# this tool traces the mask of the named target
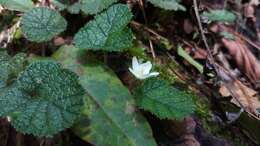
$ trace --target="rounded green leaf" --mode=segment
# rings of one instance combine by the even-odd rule
[[[78,82],[78,76],[74,73],[66,69],[62,69],[58,63],[52,61],[48,61],[40,61],[34,62],[19,76],[16,84],[0,94],[0,116],[10,116],[12,125],[19,131],[41,137],[44,136],[49,137],[71,126],[75,120],[78,116],[83,104],[83,98],[84,90]]]
[[[67,9],[68,12],[72,14],[78,14],[80,11],[82,6],[80,2],[81,1],[75,2],[70,1],[72,0],[52,0],[52,3],[56,8],[57,9],[60,11],[62,11],[66,9]]]
[[[84,13],[89,14],[95,14],[103,10],[115,2],[119,1],[117,0],[80,0],[80,2],[82,6],[81,8]]]
[[[174,88],[165,81],[161,79],[157,78],[151,78],[147,80],[145,80],[145,81],[142,85],[136,88],[135,92],[135,96],[137,101],[137,105],[141,108],[145,110],[147,110],[154,114],[158,117],[162,119],[168,118],[171,119],[181,119],[193,113],[195,107],[192,98],[185,93],[175,88]]]
[[[76,46],[77,47],[81,49],[93,50],[116,51],[123,51],[127,48],[131,47],[132,45],[133,36],[132,32],[127,26],[127,25],[130,21],[132,18],[132,14],[130,10],[126,5],[121,4],[117,4],[112,6],[102,13],[96,16],[95,19],[86,24],[83,28],[81,28],[74,38],[74,42]]]
[[[4,6],[5,7],[10,10],[20,11],[22,12],[26,12],[34,7],[34,4],[32,0],[0,0],[0,5]]]
[[[65,19],[56,11],[49,8],[43,7],[37,7],[39,8],[35,8],[28,12],[22,17],[21,24],[22,31],[25,35],[27,39],[31,41],[38,42],[42,42],[51,40],[52,38],[65,30],[67,26],[67,23]]]

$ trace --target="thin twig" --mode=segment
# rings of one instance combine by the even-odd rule
[[[145,23],[147,26],[147,19],[145,11],[144,6],[143,0],[139,0],[139,4],[144,18]],[[153,45],[152,41],[149,39],[150,50],[152,54],[153,59],[157,58],[156,57],[156,56]]]
[[[200,25],[201,31],[203,33],[202,35],[204,39],[205,46],[207,46],[207,51],[209,55],[210,53],[209,58],[211,55],[211,60],[210,60],[216,71],[217,75],[219,76],[222,81],[226,82],[226,81],[223,76],[223,73],[227,76],[230,78],[230,82],[232,82],[236,80],[236,77],[235,77],[227,70],[221,66],[217,64],[214,60],[213,56],[211,52],[205,36],[202,27],[201,23]],[[146,31],[152,34],[157,37],[157,39],[169,40],[167,38],[159,34],[155,31],[146,26],[135,21],[131,21],[131,25],[138,28],[142,28]],[[230,92],[232,97],[235,98],[235,99],[243,110],[244,110],[251,116],[257,119],[259,119],[260,118],[256,116],[250,112],[246,110],[245,109],[245,108],[234,93],[232,89],[228,87],[228,89]],[[193,45],[187,42],[182,39],[180,39],[183,43],[193,48],[194,48]],[[179,74],[175,72],[175,73],[178,77],[184,81]],[[167,53],[168,56],[172,59],[173,59],[169,53]],[[197,18],[199,18],[198,16]],[[200,22],[199,20],[198,22]],[[222,73],[220,73],[221,71]]]
[[[143,0],[139,0],[139,4],[144,18],[145,24],[147,24],[147,20],[146,13],[145,13]]]
[[[257,116],[252,113],[245,108],[245,107],[240,101],[237,97],[239,96],[234,92],[234,91],[231,86],[235,83],[237,79],[230,73],[230,71],[217,64],[214,65],[218,66],[219,70],[220,71],[223,73],[218,74],[220,78],[225,84],[226,85],[225,87],[227,88],[231,95],[237,102],[240,106],[240,108],[241,108],[248,113],[248,114],[256,119],[260,120],[260,117]],[[239,83],[238,85],[242,92],[245,96],[248,96],[247,92],[243,89]],[[230,78],[230,81],[225,80],[220,76],[224,76],[222,75],[227,76]]]
[[[153,30],[148,27],[143,25],[143,24],[140,23],[135,21],[132,21],[129,23],[139,28],[141,28],[141,27],[146,31],[154,35],[159,39],[168,40],[168,39],[159,34]]]
[[[200,33],[203,40],[203,41],[208,53],[208,58],[209,56],[208,61],[209,59],[210,63],[214,65],[214,59],[212,54],[210,50],[210,48],[207,42],[206,36],[205,36],[204,32],[200,18],[198,7],[197,0],[193,0],[194,7],[196,18],[198,22]],[[217,70],[216,66],[214,66],[216,70]]]
[[[229,72],[223,69],[221,66],[217,66],[217,63],[215,63],[213,56],[210,50],[210,48],[207,42],[206,36],[205,36],[204,32],[200,18],[198,7],[197,0],[193,0],[194,7],[196,18],[198,22],[199,27],[202,39],[203,39],[203,41],[208,53],[208,57],[209,62],[213,65],[215,70],[217,74],[220,78],[222,81],[227,82],[221,78],[221,75],[220,70],[222,73],[226,73],[227,76],[230,77],[231,80],[228,82],[234,83],[236,81],[236,77],[235,77]],[[228,89],[232,96],[232,97],[236,99],[243,110],[244,110],[252,116],[257,119],[259,119],[260,118],[256,116],[249,111],[247,111],[243,105],[238,99],[236,95],[234,93],[232,89],[228,86],[227,87]],[[242,90],[244,90],[240,88],[242,87],[239,88]]]
[[[172,72],[183,82],[185,82],[185,77],[184,79],[183,75],[176,71],[176,69],[172,69],[172,68],[173,67],[169,66]],[[169,52],[166,52],[167,55],[172,61],[173,62],[177,63],[176,62],[175,60]]]

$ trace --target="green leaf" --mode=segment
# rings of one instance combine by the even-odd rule
[[[156,144],[152,136],[152,132],[147,122],[141,114],[135,110],[134,104],[135,105],[133,97],[130,94],[128,90],[120,81],[112,71],[102,64],[98,62],[89,55],[72,46],[63,46],[53,56],[68,68],[78,73],[81,83],[88,94],[85,97],[85,106],[82,112],[83,115],[81,121],[75,125],[74,133],[76,134],[84,140],[92,143],[98,146],[146,146],[155,146]]]
[[[233,13],[227,10],[223,9],[224,10],[212,10],[209,12],[203,12],[201,16],[206,18],[211,21],[229,22],[234,22],[236,19],[236,15]]]
[[[28,11],[34,7],[34,5],[32,1],[33,0],[0,0],[0,5],[1,5],[7,8],[8,9],[18,11],[24,12]]]
[[[68,6],[69,4],[70,6],[69,0],[53,0],[51,1],[53,5],[57,8],[57,10],[61,11],[67,8]]]
[[[17,77],[20,72],[24,69],[25,63],[25,59],[26,55],[22,53],[16,55],[12,58],[8,55],[6,51],[0,51],[0,88],[2,88],[6,86],[9,80],[11,80],[16,77]]]
[[[147,110],[154,114],[158,117],[162,119],[168,118],[169,119],[181,119],[193,113],[194,109],[194,105],[191,97],[190,97],[185,93],[175,88],[174,88],[165,81],[158,78],[151,78],[149,79],[144,81],[144,82],[141,86],[136,88],[135,91],[135,95],[137,103],[139,107],[145,110]]]
[[[6,53],[8,52],[2,51],[0,53],[0,88],[2,88],[6,86],[9,74],[9,64],[10,56]]]
[[[147,0],[150,2],[154,5],[161,8],[168,10],[176,10],[174,11],[180,10],[185,11],[186,9],[183,5],[179,4],[181,0]]]
[[[127,27],[126,26],[130,21],[132,17],[132,13],[131,12],[127,6],[122,4],[118,4],[111,6],[108,10],[96,16],[94,20],[91,21],[82,28],[80,30],[75,36],[74,38],[74,42],[78,48],[83,49],[99,50],[112,51],[122,51],[132,46],[132,42],[133,36],[131,30]]]
[[[83,103],[82,97],[84,93],[83,89],[78,82],[78,78],[76,74],[66,69],[62,69],[60,65],[53,61],[48,61],[36,61],[29,65],[23,73],[21,73],[17,80],[17,82],[10,87],[4,89],[5,91],[0,93],[0,116],[7,116],[11,117],[11,123],[18,131],[29,134],[32,134],[36,136],[42,137],[44,136],[49,137],[71,126],[78,115]]]
[[[73,3],[69,0],[53,0],[52,3],[55,7],[56,6],[59,11],[61,11],[67,9],[69,13],[70,12],[72,14],[78,14],[80,12],[81,8],[81,3],[79,2],[75,2]]]
[[[202,65],[191,57],[181,46],[178,46],[178,50],[176,51],[178,51],[178,55],[182,57],[192,65],[202,74],[204,69],[203,65]]]
[[[119,0],[81,0],[80,2],[82,6],[81,10],[85,13],[88,14],[96,14],[100,12],[108,7],[112,4],[118,1]]]
[[[65,30],[67,26],[67,23],[65,19],[56,11],[46,7],[37,7],[39,8],[35,8],[28,12],[22,17],[21,24],[22,31],[25,35],[30,41],[38,42],[42,42],[51,40],[53,37],[59,34]]]
[[[102,11],[114,3],[118,1],[119,0],[80,0],[76,2],[73,3],[69,0],[53,0],[52,3],[60,10],[62,10],[67,9],[70,13],[75,14],[79,13],[80,10],[87,14],[96,14]]]
[[[68,12],[70,12],[72,14],[78,14],[80,12],[81,8],[81,4],[78,2],[75,3],[67,7]]]

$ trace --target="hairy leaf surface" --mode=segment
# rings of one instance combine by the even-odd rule
[[[4,92],[0,92],[0,116],[7,116],[11,117],[11,123],[18,131],[29,134],[32,134],[36,136],[42,137],[44,136],[49,137],[71,126],[78,115],[83,103],[82,97],[84,93],[83,89],[78,82],[78,78],[76,74],[66,69],[62,69],[60,65],[53,61],[37,61],[30,64],[22,74],[18,77],[17,82],[10,87],[4,89]]]
[[[38,42],[42,42],[51,40],[52,38],[65,30],[67,26],[67,23],[65,19],[56,11],[46,7],[39,7],[33,9],[25,14],[22,18],[21,23],[21,28],[27,39],[31,41]]]
[[[82,6],[80,2],[79,1],[77,2],[72,3],[70,0],[53,0],[52,3],[55,7],[56,6],[59,11],[61,11],[67,9],[69,13],[70,12],[72,14],[78,14],[80,11]]]
[[[165,81],[158,78],[151,78],[147,80],[142,85],[135,90],[135,96],[139,107],[149,111],[154,114],[158,117],[162,119],[168,118],[175,119],[181,119],[189,115],[193,112],[194,108],[194,104],[193,103],[192,98],[183,92],[171,86]]]
[[[75,36],[74,38],[74,42],[78,48],[83,49],[99,50],[112,51],[123,51],[123,50],[132,46],[132,39],[133,39],[131,30],[126,26],[129,22],[131,20],[132,16],[131,12],[127,6],[122,4],[118,4],[111,6],[108,10],[96,16],[95,19],[86,24]]]
[[[53,0],[51,1],[54,6],[56,6],[57,9],[61,11],[67,8],[70,4],[69,0]]]
[[[111,5],[112,4],[118,1],[119,0],[81,0],[80,3],[81,1],[82,8],[81,8],[84,13],[89,14],[96,14],[100,12]]]
[[[18,75],[24,68],[25,57],[26,55],[22,53],[18,54],[13,57],[11,57],[8,55],[6,51],[0,51],[0,88],[6,87],[8,80],[12,80],[14,78],[18,76]]]
[[[88,94],[85,97],[85,104],[83,112],[83,118],[76,125],[74,132],[83,139],[98,146],[115,146],[119,145],[126,146],[143,146],[147,145],[151,146],[155,146],[156,144],[152,136],[151,130],[147,122],[137,110],[136,112],[134,107],[135,103],[127,88],[125,88],[113,72],[103,65],[99,63],[89,55],[85,55],[85,52],[80,52],[80,50],[72,46],[64,46],[53,56],[60,61],[70,69],[78,73],[81,83]]]
[[[150,2],[154,5],[161,8],[168,10],[173,10],[178,11],[176,10],[181,10],[185,11],[186,9],[185,7],[180,4],[179,4],[181,0],[147,0]]]
[[[5,7],[10,10],[12,10],[24,12],[28,11],[34,7],[32,0],[0,0],[0,5],[4,6]]]

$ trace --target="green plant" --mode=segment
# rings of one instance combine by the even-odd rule
[[[87,15],[95,15],[92,20],[88,21],[75,35],[73,41],[73,45],[67,46],[63,46],[49,58],[40,59],[36,57],[34,58],[27,58],[25,54],[18,54],[11,58],[5,51],[0,51],[0,117],[10,117],[11,123],[18,131],[25,133],[41,137],[50,137],[67,128],[72,127],[74,133],[83,139],[99,146],[106,145],[113,146],[118,145],[133,146],[156,145],[150,126],[142,114],[138,111],[137,106],[153,113],[160,118],[182,119],[192,113],[193,109],[192,101],[182,92],[174,88],[165,81],[158,79],[147,79],[136,89],[135,98],[131,94],[129,90],[124,86],[113,71],[107,67],[104,63],[100,63],[97,55],[100,51],[118,53],[122,54],[133,48],[133,43],[134,35],[128,25],[133,17],[132,13],[128,6],[124,4],[114,4],[118,0],[81,0],[77,1],[61,0],[54,0],[53,5],[56,9],[48,7],[36,7],[32,6],[33,2],[29,0],[22,2],[13,0],[9,2],[1,0],[0,4],[9,9],[24,12],[21,18],[21,30],[25,38],[32,43],[40,43],[44,46],[54,38],[62,34],[66,31],[68,24],[61,11],[65,11],[75,14],[82,12],[84,16]],[[163,1],[157,2],[149,0],[153,4],[160,7],[171,10],[184,10],[185,8],[178,3],[181,1]],[[151,62],[140,64],[140,71],[149,72],[152,68]],[[186,106],[180,108],[180,104],[185,104]],[[141,70],[144,68],[148,70]]]
[[[32,41],[37,42],[49,41],[50,40],[55,36],[62,32],[66,29],[67,23],[65,19],[56,11],[49,8],[39,7],[38,8],[34,8],[30,11],[26,13],[25,14],[22,18],[21,23],[21,28],[24,33],[24,34],[28,40]]]
[[[162,119],[168,118],[169,119],[173,118],[174,119],[182,119],[187,116],[191,114],[194,110],[194,103],[193,105],[192,97],[185,93],[171,86],[165,81],[161,79],[157,78],[150,78],[152,79],[145,80],[143,84],[135,89],[135,96],[137,101],[137,105],[141,108],[149,111],[156,115],[158,117]]]
[[[5,87],[6,85],[7,87],[8,82],[12,81],[14,78],[18,76],[19,72],[21,72],[23,70],[25,63],[24,64],[26,56],[26,55],[22,53],[20,54],[15,55],[14,57],[10,57],[7,53],[6,51],[0,51],[0,89]]]
[[[83,105],[82,98],[84,91],[81,86],[78,82],[77,75],[70,71],[62,68],[59,64],[52,61],[38,61],[32,63],[10,84],[2,89],[0,94],[1,106],[0,116],[10,116],[12,125],[18,130],[24,133],[32,134],[38,136],[51,136],[64,129],[71,126],[76,118],[82,105]]]
[[[154,5],[161,8],[168,10],[173,10],[177,11],[175,10],[180,10],[184,11],[187,9],[182,5],[180,4],[181,0],[147,0],[150,2]]]
[[[227,10],[223,9],[224,10],[212,10],[208,12],[204,12],[202,13],[202,17],[204,17],[208,19],[209,21],[213,21],[228,22],[234,22],[236,19],[236,15],[233,13]]]
[[[0,0],[0,5],[1,5],[8,8],[8,9],[13,10],[25,12],[28,11],[34,7],[33,2],[30,0]]]
[[[96,58],[89,53],[80,52],[79,49],[73,46],[62,46],[53,56],[54,58],[60,61],[63,65],[79,74],[80,74],[80,82],[88,94],[84,96],[85,105],[82,111],[82,117],[80,121],[75,124],[74,133],[81,137],[83,139],[97,145],[110,145],[112,146],[117,145],[144,146],[142,145],[156,146],[154,139],[153,141],[151,130],[147,122],[144,118],[135,108],[135,104],[134,99],[126,87],[125,88],[114,73],[103,64],[96,60]]]
[[[112,4],[118,1],[119,0],[80,0],[81,5],[82,5],[81,9],[84,13],[89,14],[96,14],[100,12],[105,9]]]
[[[106,11],[96,16],[95,19],[86,24],[83,28],[81,28],[74,38],[74,42],[78,48],[85,49],[97,50],[114,51],[122,51],[132,46],[132,39],[133,39],[131,30],[126,26],[130,21],[132,18],[132,14],[128,7],[125,5],[119,4],[111,6],[107,11]]]

